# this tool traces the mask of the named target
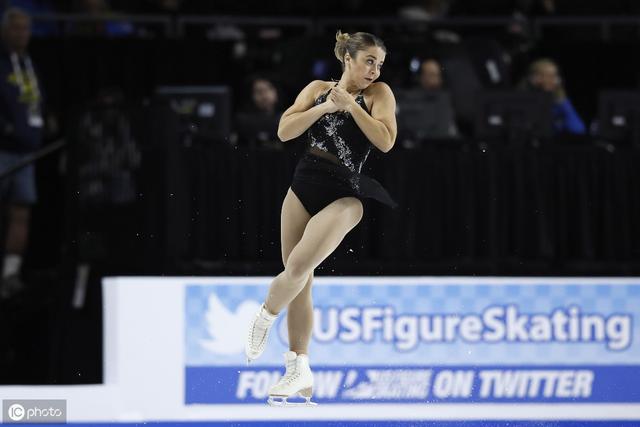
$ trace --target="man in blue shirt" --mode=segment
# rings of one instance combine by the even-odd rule
[[[554,128],[557,134],[564,132],[575,134],[583,134],[587,131],[585,125],[568,98],[563,86],[558,67],[555,62],[549,59],[543,58],[535,61],[530,65],[527,79],[527,83],[530,88],[541,90],[553,94],[555,101],[553,111]]]
[[[31,34],[31,19],[25,12],[17,8],[8,8],[3,16],[1,25],[3,48],[0,52],[0,173],[8,169],[41,145],[44,122],[42,112],[42,98],[39,85],[32,62],[27,50]],[[35,174],[32,164],[5,178],[0,181],[0,206],[7,218],[6,238],[0,286],[0,298],[7,298],[23,287],[20,277],[21,264],[28,240],[30,208],[36,201]]]

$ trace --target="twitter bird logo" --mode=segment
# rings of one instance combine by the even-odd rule
[[[259,309],[260,305],[257,301],[251,300],[245,300],[238,306],[236,311],[232,312],[223,304],[215,293],[210,293],[208,300],[208,307],[205,315],[206,329],[210,338],[200,340],[200,345],[212,353],[228,355],[244,352],[246,328],[252,318]]]

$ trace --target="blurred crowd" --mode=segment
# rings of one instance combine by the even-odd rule
[[[517,123],[504,123],[504,126],[543,126],[544,123],[535,121],[537,99],[546,99],[550,120],[549,136],[572,135],[587,135],[587,127],[584,120],[577,111],[567,94],[558,64],[550,58],[540,58],[532,61],[516,86],[502,85],[499,98],[495,101],[494,110],[489,106],[486,111],[479,111],[483,106],[468,92],[459,93],[459,82],[444,77],[449,74],[437,58],[429,57],[419,60],[409,85],[395,87],[394,91],[397,103],[398,141],[404,148],[413,148],[426,141],[481,137],[482,127],[478,127],[477,119],[491,119],[487,115],[500,115],[502,120],[511,120],[509,108],[516,114],[531,113],[531,121],[524,120]],[[279,117],[286,105],[281,103],[276,81],[262,75],[251,78],[248,85],[250,92],[243,98],[248,100],[240,107],[235,120],[236,137],[232,142],[274,148],[283,148],[277,141],[276,133]],[[524,110],[520,107],[523,103],[532,109]],[[504,106],[504,110],[494,111],[500,105]],[[532,136],[533,134],[519,135],[525,138]],[[501,133],[496,139],[507,137]],[[453,63],[454,68],[462,65]],[[457,109],[457,104],[463,108]]]
[[[381,15],[388,16],[395,14],[414,19],[430,19],[449,16],[491,15],[496,16],[518,14],[537,16],[562,15],[621,15],[640,12],[640,7],[637,1],[629,0],[610,0],[606,2],[598,0],[485,0],[481,1],[463,0],[405,0],[394,2],[369,2],[362,0],[329,0],[321,2],[302,2],[291,0],[283,0],[268,3],[255,1],[239,2],[228,0],[142,0],[133,2],[125,0],[76,0],[68,2],[60,2],[52,0],[3,0],[4,7],[18,6],[33,14],[38,14],[55,12],[97,14],[121,13],[128,14],[241,14],[264,15],[321,15],[326,16]]]
[[[382,79],[391,85],[396,97],[400,147],[413,148],[429,140],[506,139],[550,138],[557,135],[596,136],[601,129],[596,118],[585,119],[585,114],[572,101],[576,86],[566,84],[573,77],[563,74],[561,58],[551,58],[532,52],[529,39],[520,37],[523,28],[508,28],[511,39],[496,37],[470,37],[446,30],[424,32],[414,38],[423,48],[404,47],[404,51],[394,52],[382,73]],[[12,0],[3,2],[2,36],[3,46],[0,52],[0,173],[40,148],[47,136],[57,134],[56,117],[46,109],[47,76],[39,73],[37,57],[32,61],[29,50],[31,36],[56,35],[57,27],[47,20],[30,18],[55,13],[72,13],[101,18],[69,21],[73,35],[123,37],[140,33],[140,28],[127,18],[131,14],[236,14],[241,12],[236,1],[150,0],[135,2],[111,0],[75,0],[64,7],[51,0]],[[279,117],[302,86],[296,79],[338,79],[341,73],[328,45],[320,55],[300,41],[302,45],[286,48],[256,47],[268,60],[245,61],[244,69],[236,63],[240,83],[218,82],[212,84],[229,88],[233,101],[227,114],[230,133],[225,139],[232,144],[280,150],[284,147],[277,139]],[[605,7],[601,1],[518,0],[490,0],[486,1],[438,0],[392,3],[366,3],[361,0],[343,0],[322,2],[281,1],[274,4],[256,3],[251,14],[351,16],[357,15],[394,14],[407,20],[424,21],[446,17],[481,15],[530,16],[572,14],[618,14],[639,12],[640,2],[612,0]],[[30,207],[37,202],[33,166],[29,165],[0,182],[0,201],[3,205],[7,231],[2,236],[5,242],[0,299],[17,292],[23,287],[20,280],[22,258],[28,241]],[[251,47],[240,37],[233,45],[228,59],[217,52],[223,60],[250,57]],[[201,109],[198,105],[193,111],[211,116],[218,100],[205,100]],[[114,122],[118,128],[123,113],[116,111]],[[105,145],[101,152],[113,152],[113,146]],[[181,84],[190,85],[187,74]],[[135,164],[138,155],[129,156]],[[493,91],[484,98],[482,92]],[[289,51],[292,56],[282,59]]]

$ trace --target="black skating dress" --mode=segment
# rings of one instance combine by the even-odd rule
[[[314,215],[331,202],[342,197],[370,198],[396,209],[397,204],[382,185],[374,179],[360,172],[373,146],[348,112],[337,112],[325,114],[308,129],[309,148],[297,164],[291,186],[292,191],[296,194],[310,215]],[[370,114],[361,91],[356,98],[358,105]],[[330,90],[315,99],[315,106],[325,102]]]

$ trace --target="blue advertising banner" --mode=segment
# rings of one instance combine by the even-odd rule
[[[406,403],[549,403],[640,402],[640,356],[638,315],[640,310],[640,282],[587,279],[442,278],[317,278],[314,282],[314,325],[310,356],[314,379],[314,400],[320,403],[364,403],[383,402]],[[244,342],[247,325],[266,295],[268,278],[263,285],[237,283],[187,286],[185,296],[185,404],[263,403],[268,389],[284,371],[282,353],[287,350],[286,312],[279,318],[263,356],[247,367],[244,357]]]

